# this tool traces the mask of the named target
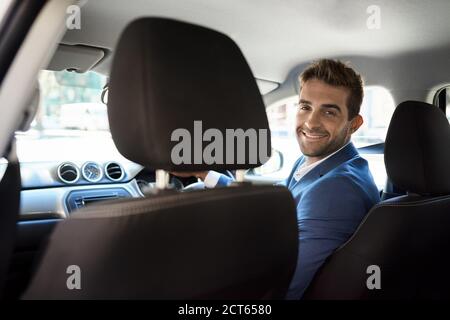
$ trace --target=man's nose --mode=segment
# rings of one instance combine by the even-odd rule
[[[304,123],[307,128],[311,130],[316,128],[320,127],[320,116],[319,112],[314,111],[309,113],[307,118],[306,119],[305,123]]]

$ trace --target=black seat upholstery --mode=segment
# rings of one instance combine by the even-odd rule
[[[14,262],[14,250],[17,240],[17,223],[19,219],[20,209],[21,176],[19,159],[17,157],[15,136],[13,136],[10,142],[6,155],[8,162],[6,169],[2,176],[0,172],[0,202],[2,205],[2,209],[0,213],[0,298],[7,299],[11,299],[11,286],[16,285],[11,285],[14,272],[13,268]],[[37,85],[28,102],[17,130],[25,132],[30,129],[31,123],[35,117],[39,104],[40,93]]]
[[[12,149],[8,157],[8,164],[4,173],[0,175],[0,200],[2,204],[2,209],[0,213],[0,298],[4,297],[5,293],[3,292],[7,279],[8,271],[10,267],[12,255],[16,238],[16,224],[19,218],[20,198],[21,183],[20,166],[15,151],[14,139],[11,147]]]
[[[147,299],[236,299],[283,298],[296,266],[298,239],[295,205],[290,192],[284,187],[256,187],[242,184],[231,187],[180,193],[166,191],[147,198],[99,204],[82,209],[58,225],[50,239],[46,252],[35,276],[23,298],[30,299],[60,298],[65,299],[111,299],[124,298]],[[116,49],[111,73],[108,113],[112,135],[119,151],[127,158],[150,168],[183,171],[214,169],[229,170],[259,166],[262,162],[250,163],[233,164],[215,163],[208,166],[204,161],[175,165],[171,159],[171,151],[175,143],[171,138],[171,133],[178,128],[184,128],[195,136],[193,121],[202,120],[203,130],[214,128],[225,134],[226,128],[257,129],[269,130],[263,103],[250,69],[237,46],[226,35],[201,27],[166,19],[146,18],[131,23],[123,33]],[[65,284],[69,276],[66,272],[69,265],[78,265],[81,271],[81,290],[69,290]],[[248,144],[244,153],[250,153]]]
[[[400,103],[395,112],[388,130],[385,147],[385,162],[388,175],[395,185],[409,193],[405,196],[401,196],[384,201],[372,208],[352,238],[332,255],[317,274],[305,295],[305,299],[379,299],[450,298],[450,279],[447,275],[450,267],[450,189],[450,127],[445,115],[436,107],[426,103],[411,101]],[[373,284],[374,278],[368,279],[376,273],[369,268],[372,264],[379,267],[379,278],[380,289],[368,289],[367,280]]]

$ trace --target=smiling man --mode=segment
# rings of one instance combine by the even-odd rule
[[[368,167],[367,161],[361,158],[350,140],[351,136],[362,125],[363,120],[359,113],[363,98],[363,83],[360,75],[347,65],[339,61],[324,59],[311,64],[300,76],[300,94],[296,122],[297,139],[303,156],[298,159],[285,183],[292,193],[296,201],[300,243],[297,267],[287,295],[288,299],[300,299],[317,271],[331,253],[348,240],[369,210],[380,200],[378,191]]]
[[[297,267],[287,295],[287,299],[300,299],[316,273],[329,255],[348,240],[372,206],[379,201],[379,194],[366,160],[362,158],[350,140],[351,136],[363,123],[363,119],[359,113],[363,98],[363,82],[360,75],[347,65],[339,61],[323,59],[308,66],[300,76],[300,94],[296,120],[296,133],[299,146],[303,155],[296,161],[288,178],[283,183],[292,193],[297,205],[297,217],[299,229],[299,250]],[[224,186],[230,182],[231,178],[213,171],[208,172],[186,173],[182,175],[194,175],[204,181],[206,187]]]

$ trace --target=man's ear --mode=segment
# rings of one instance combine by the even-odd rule
[[[359,114],[358,113],[351,121],[351,127],[350,125],[351,134],[352,134],[357,131],[364,122],[364,121],[361,115]]]

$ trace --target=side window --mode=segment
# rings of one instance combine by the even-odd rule
[[[280,180],[284,179],[289,175],[294,163],[301,155],[295,133],[295,120],[297,109],[296,105],[299,96],[293,96],[273,104],[267,108],[267,114],[271,130],[272,140],[272,147],[280,152],[283,156],[283,165],[279,171],[266,175],[271,178]],[[364,119],[364,123],[361,127],[352,137],[352,141],[357,148],[384,142],[389,124],[391,118],[395,108],[393,99],[388,90],[382,87],[366,87],[364,99],[360,112]],[[383,154],[361,154],[369,163],[370,168],[375,181],[379,189],[383,189],[386,179],[386,174]]]
[[[384,142],[392,115],[395,109],[395,105],[392,97],[388,90],[382,87],[373,86],[365,88],[364,93],[364,97],[360,113],[364,120],[364,122],[357,132],[352,135],[352,140],[356,147],[359,148],[370,145]]]
[[[271,138],[272,148],[280,152],[283,158],[281,169],[268,175],[272,178],[280,180],[286,179],[291,170],[294,163],[301,154],[296,138],[295,130],[298,96],[293,96],[270,106],[266,109],[271,133]]]
[[[362,104],[360,113],[363,117],[364,123],[357,132],[352,135],[352,140],[356,148],[359,148],[384,142],[385,140],[389,124],[395,109],[395,103],[389,91],[382,87],[375,86],[371,87],[366,87],[364,91],[364,99]],[[384,154],[365,154],[362,152],[359,153],[368,161],[370,170],[373,176],[375,183],[380,191],[385,185],[387,177],[384,161]]]

